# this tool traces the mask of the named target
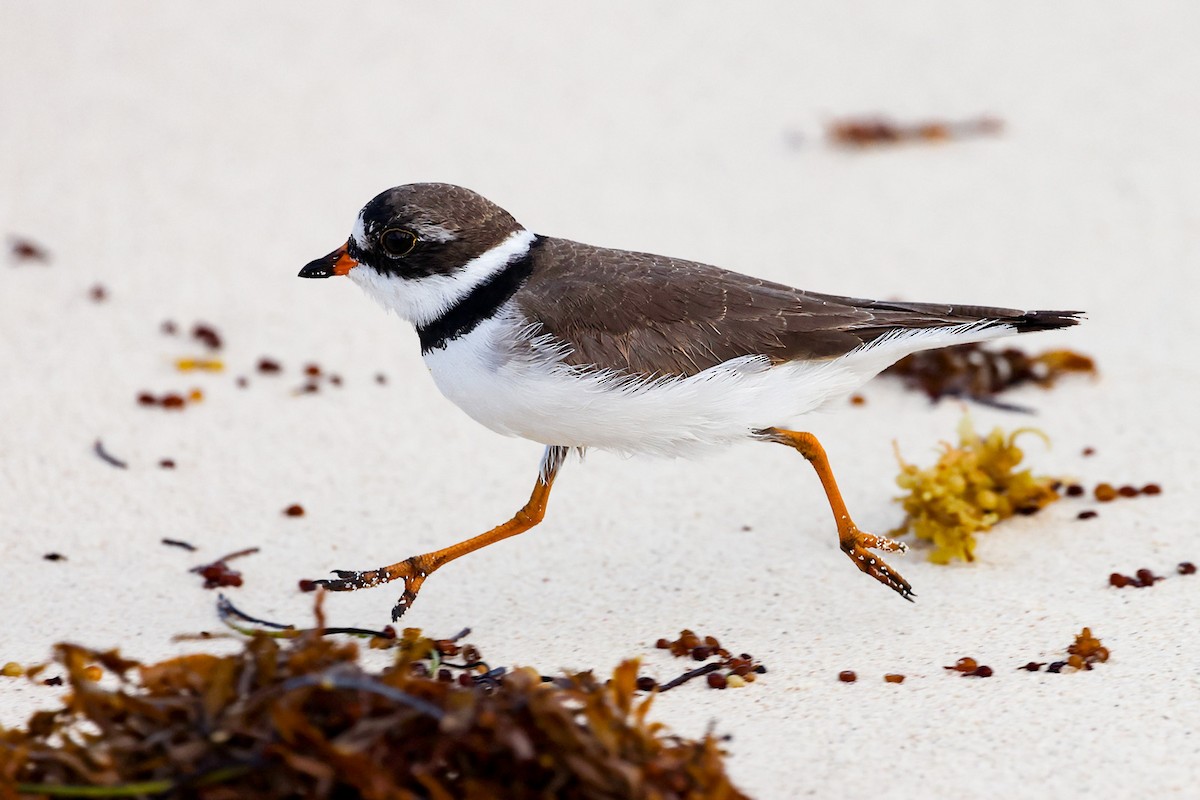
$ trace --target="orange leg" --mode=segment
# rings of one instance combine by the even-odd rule
[[[758,432],[763,439],[792,447],[812,464],[822,484],[837,524],[841,549],[849,556],[859,569],[911,601],[913,594],[910,584],[878,557],[869,551],[875,549],[890,552],[903,552],[908,548],[902,543],[860,531],[852,520],[842,498],[823,447],[813,434],[771,428]]]
[[[553,446],[547,448],[542,460],[539,478],[527,503],[508,521],[487,532],[442,549],[409,558],[391,565],[368,571],[334,570],[337,579],[316,580],[311,583],[335,591],[348,591],[375,586],[398,579],[404,580],[404,590],[392,612],[392,620],[397,621],[411,606],[425,579],[436,570],[449,562],[494,543],[526,531],[540,523],[544,517],[552,484],[569,450],[565,447]]]

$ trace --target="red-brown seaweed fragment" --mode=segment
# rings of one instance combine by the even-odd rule
[[[252,547],[228,554],[208,564],[193,567],[190,571],[201,575],[205,579],[204,588],[211,589],[220,587],[239,586],[243,584],[241,573],[230,568],[226,562],[238,558],[258,552],[259,548]]]
[[[930,120],[917,123],[898,123],[881,116],[852,117],[836,120],[828,125],[826,133],[828,140],[836,146],[860,149],[882,145],[891,145],[908,142],[942,142],[973,137],[998,134],[1004,128],[1001,120],[988,116],[958,121]]]

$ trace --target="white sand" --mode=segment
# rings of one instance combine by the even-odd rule
[[[1083,501],[1065,502],[985,536],[973,566],[934,567],[917,552],[896,561],[920,596],[911,606],[859,574],[838,550],[828,510],[813,473],[792,451],[751,444],[705,462],[626,461],[598,453],[564,470],[541,529],[458,562],[431,578],[406,622],[445,635],[465,625],[493,662],[604,669],[639,653],[662,678],[678,672],[651,644],[687,625],[761,657],[772,672],[751,688],[716,693],[698,685],[661,697],[655,713],[682,733],[729,732],[733,778],[755,797],[1042,797],[1192,794],[1200,776],[1199,577],[1173,577],[1151,589],[1107,589],[1107,574],[1200,559],[1195,297],[1200,289],[1200,115],[1195,3],[1142,3],[1119,12],[1090,3],[856,3],[822,12],[783,2],[738,20],[727,3],[622,3],[580,11],[565,3],[480,4],[448,14],[405,4],[9,2],[0,9],[0,232],[30,235],[53,251],[52,265],[0,266],[0,500],[5,581],[0,661],[38,662],[55,640],[72,639],[153,659],[181,650],[173,634],[215,628],[213,600],[186,567],[251,544],[264,551],[235,564],[247,579],[234,600],[264,616],[305,621],[312,601],[295,584],[333,568],[364,568],[443,545],[507,518],[531,488],[540,447],[485,432],[439,396],[421,366],[414,335],[346,283],[298,281],[298,267],[343,242],[356,209],[378,190],[411,180],[449,180],[481,190],[538,232],[704,260],[818,290],[858,295],[1089,310],[1086,326],[1023,340],[1031,348],[1070,346],[1096,355],[1104,376],[1011,396],[1034,407],[1054,449],[1027,444],[1037,469],[1093,482],[1162,482],[1164,495],[1101,506],[1098,520],[1076,522]],[[937,440],[951,438],[960,412],[877,381],[864,406],[814,418],[860,526],[881,532],[898,523],[891,442],[927,464]],[[1009,125],[1002,138],[851,155],[821,142],[822,123],[839,114],[878,111],[903,119],[999,114]],[[226,337],[226,375],[179,376],[171,358],[200,351],[156,332],[165,319],[211,321]],[[1054,659],[1086,624],[1112,649],[1113,661],[1085,674],[1024,674],[1020,663]],[[383,624],[395,596],[389,588],[330,598],[334,623]],[[0,721],[14,725],[55,692],[6,681],[0,687]],[[136,392],[204,388],[206,402],[179,414],[135,406]],[[342,374],[346,388],[292,397],[308,360]],[[967,654],[996,669],[991,680],[962,680],[940,668]],[[1030,419],[977,408],[979,427],[1025,425]],[[288,372],[271,380],[250,373],[260,355],[280,358]],[[131,468],[105,466],[89,450],[97,436]],[[195,541],[196,555],[159,545],[163,535]],[[103,305],[86,298],[96,281],[111,292]],[[300,520],[279,513],[294,501],[309,510]],[[885,671],[909,676],[902,686],[883,684]],[[858,684],[838,684],[841,669],[857,670]]]

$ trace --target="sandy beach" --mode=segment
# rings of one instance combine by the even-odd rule
[[[376,565],[446,545],[506,520],[530,492],[542,447],[486,431],[441,397],[422,364],[415,334],[346,281],[299,281],[298,268],[344,242],[358,208],[382,188],[437,180],[475,188],[538,233],[704,261],[803,288],[850,296],[1087,310],[1083,326],[1021,338],[1031,352],[1067,346],[1095,357],[1100,375],[1006,394],[1034,416],[970,405],[977,428],[1037,426],[1052,442],[1024,441],[1030,467],[1086,485],[1160,483],[1163,494],[1102,504],[1072,497],[982,535],[974,564],[932,565],[921,547],[893,559],[919,596],[911,605],[857,572],[840,551],[820,483],[794,451],[750,443],[700,461],[626,459],[596,451],[562,469],[545,522],[535,531],[464,558],[431,577],[404,623],[446,636],[466,626],[493,663],[605,671],[632,655],[664,679],[682,670],[653,643],[689,627],[758,657],[770,671],[746,689],[714,691],[696,683],[661,696],[652,713],[683,735],[729,734],[729,773],[754,798],[1193,796],[1200,777],[1200,577],[1175,574],[1178,562],[1200,561],[1197,295],[1200,291],[1200,104],[1195,100],[1200,12],[1194,4],[866,2],[837,8],[770,2],[736,17],[728,3],[472,4],[447,10],[409,4],[9,2],[0,7],[0,237],[22,236],[46,248],[47,262],[0,256],[0,555],[6,567],[0,662],[39,663],[58,640],[78,641],[148,660],[229,643],[177,643],[175,635],[219,628],[211,593],[188,568],[251,545],[234,602],[263,617],[307,623],[313,606],[296,581]],[[879,378],[862,389],[867,402],[811,416],[860,527],[882,534],[901,523],[893,441],[910,462],[931,464],[964,412]],[[865,113],[909,121],[997,116],[1000,136],[846,152],[823,138],[829,121]],[[384,625],[396,593],[385,588],[328,597],[331,624]],[[1084,625],[1113,653],[1092,672],[1025,673],[1021,664],[1057,660]],[[16,726],[60,691],[0,677],[0,725]],[[208,354],[189,334],[198,321],[220,332],[222,373],[179,373],[175,359]],[[196,389],[204,398],[179,411],[139,405],[137,397]],[[1150,588],[1110,588],[1108,575],[1145,568],[1169,578]],[[965,679],[942,668],[967,655],[994,668],[990,679]],[[342,380],[302,393],[308,363]],[[93,453],[96,440],[129,467],[116,469]],[[164,536],[194,543],[195,553],[160,544]],[[283,366],[279,375],[257,371],[264,356]]]

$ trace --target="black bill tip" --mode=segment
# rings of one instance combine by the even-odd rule
[[[327,278],[335,276],[334,266],[339,256],[339,252],[335,252],[321,258],[311,261],[300,270],[298,276],[304,278]]]

